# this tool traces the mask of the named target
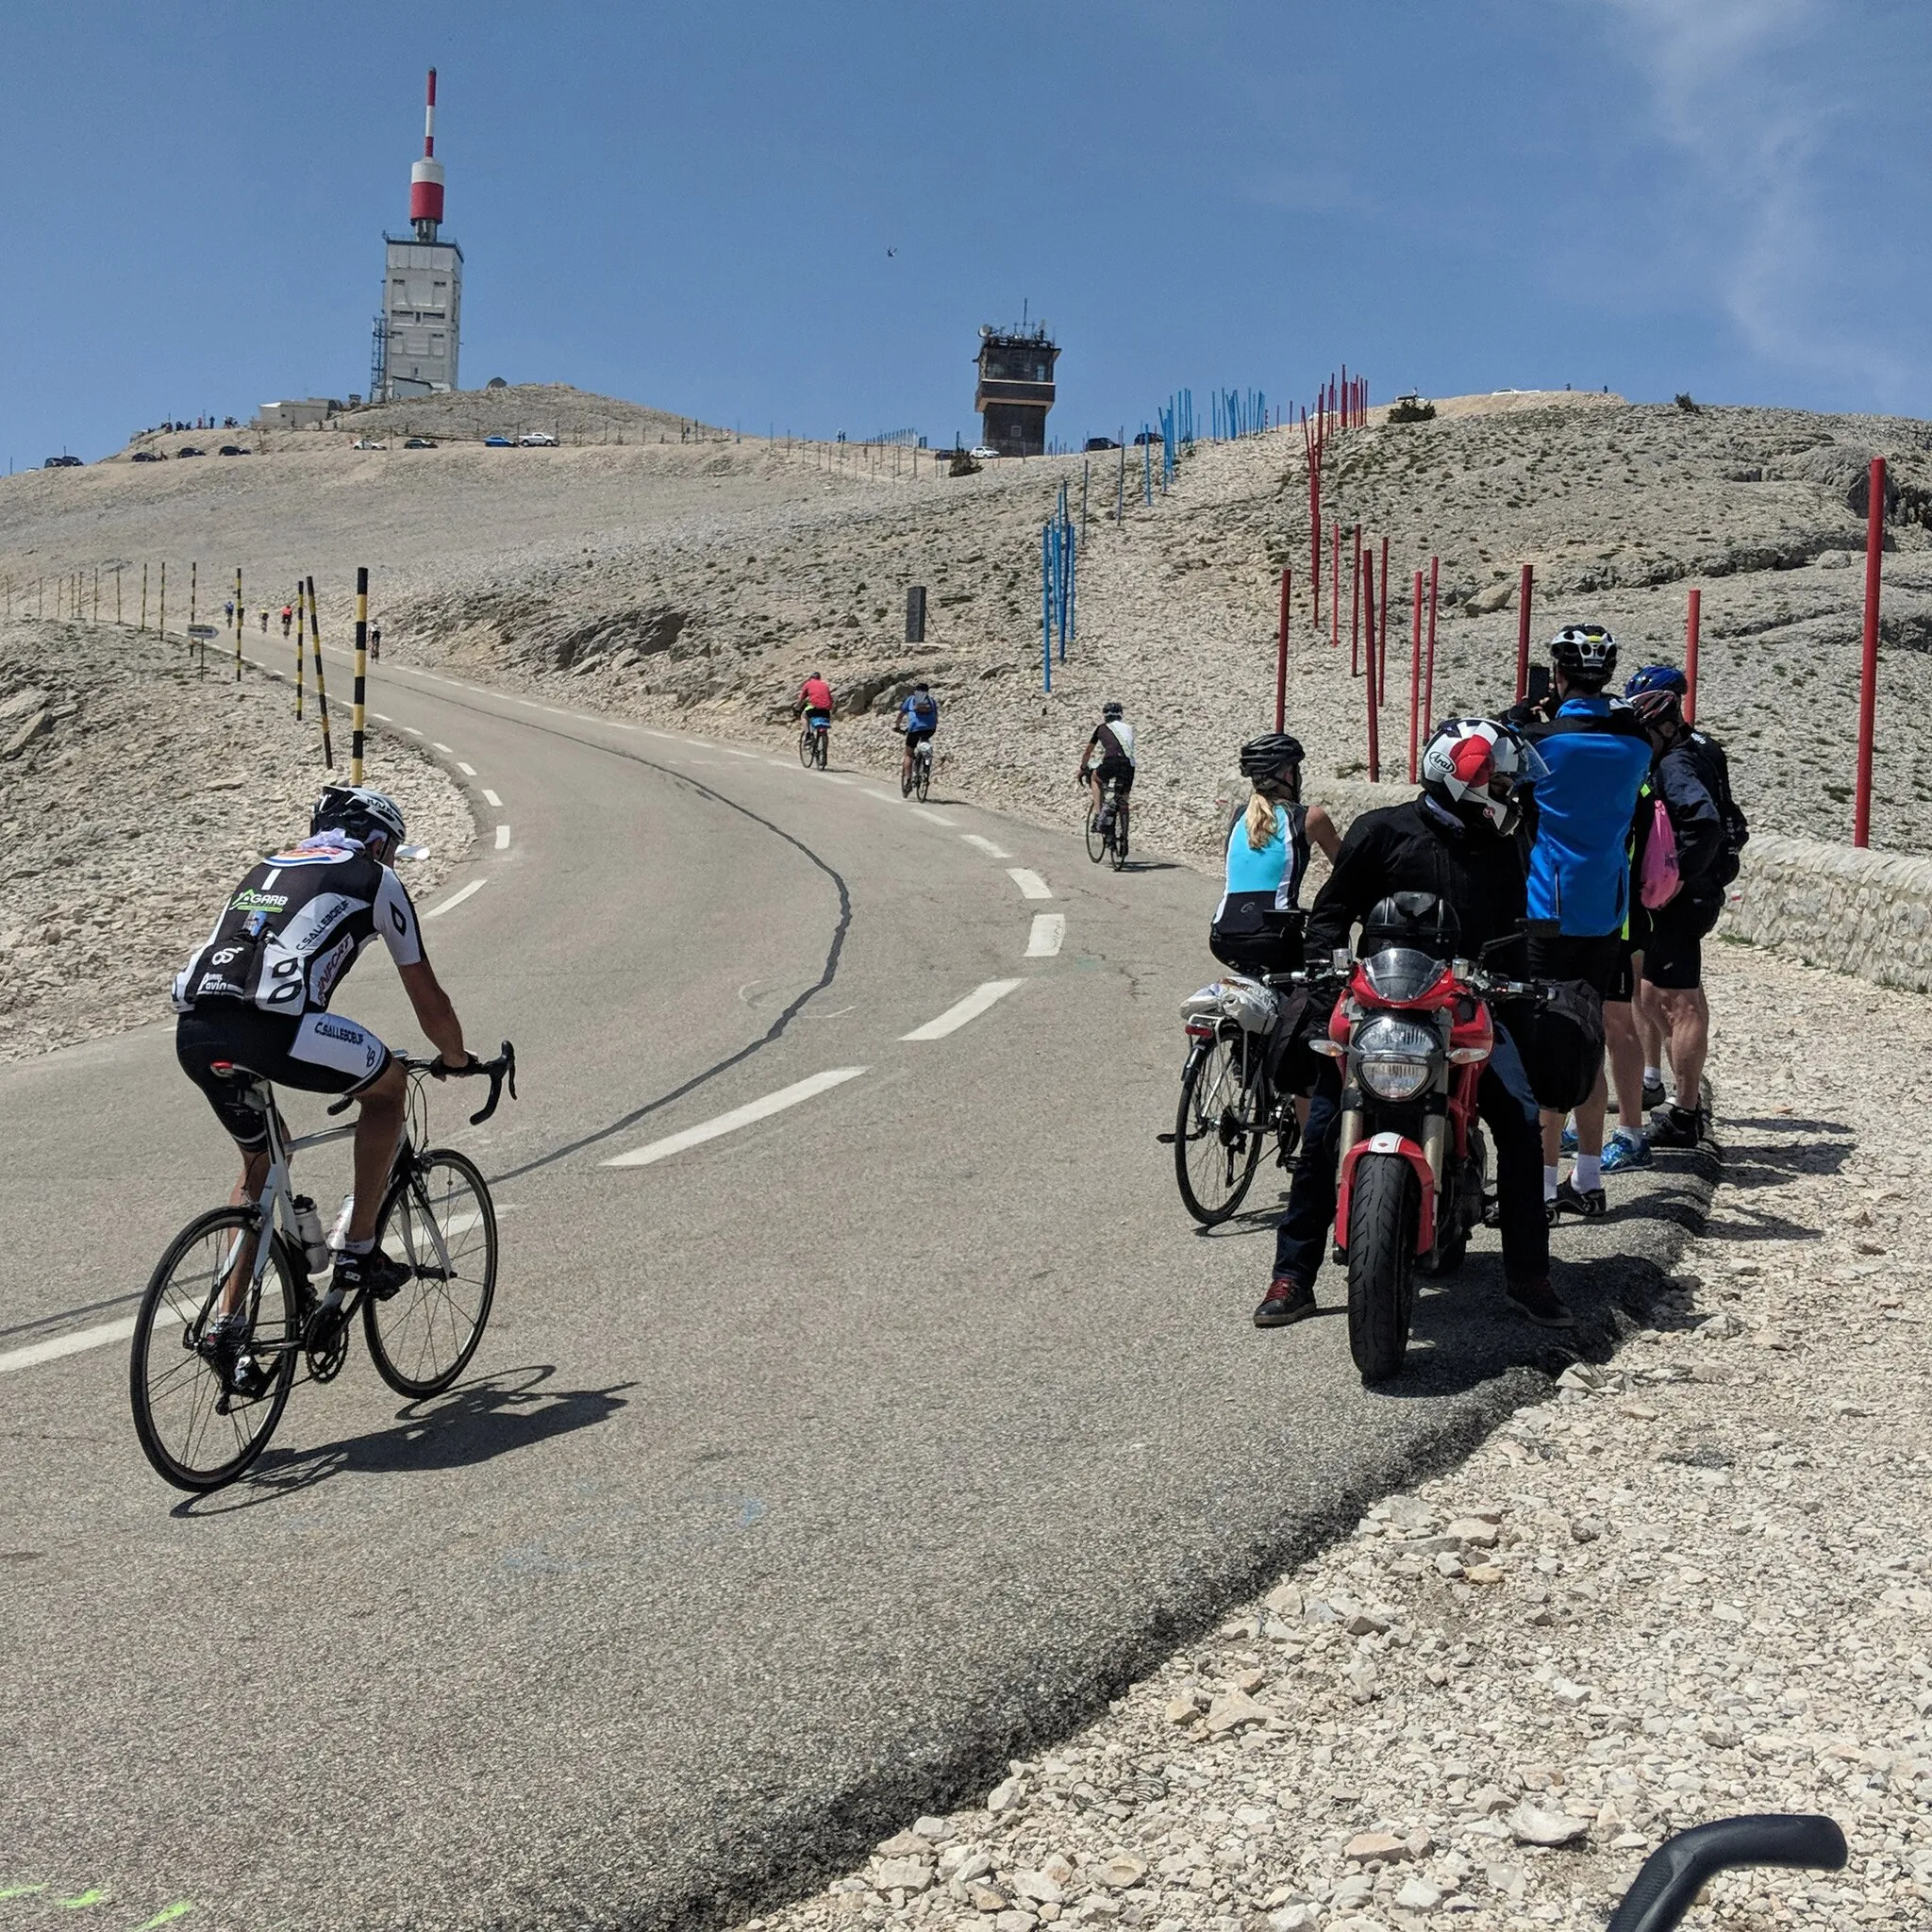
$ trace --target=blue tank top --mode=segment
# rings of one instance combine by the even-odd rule
[[[1225,890],[1226,893],[1273,892],[1278,908],[1295,908],[1310,853],[1306,829],[1307,807],[1299,803],[1293,805],[1276,804],[1274,837],[1257,850],[1249,843],[1244,812],[1231,826],[1226,850]]]

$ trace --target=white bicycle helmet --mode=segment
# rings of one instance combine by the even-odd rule
[[[311,813],[310,835],[330,829],[339,830],[348,837],[363,842],[377,837],[387,839],[392,855],[406,839],[405,820],[399,807],[386,794],[371,787],[332,785],[325,788]]]
[[[1572,680],[1599,690],[1614,673],[1619,653],[1616,641],[1607,628],[1597,624],[1564,626],[1550,642],[1551,664]]]

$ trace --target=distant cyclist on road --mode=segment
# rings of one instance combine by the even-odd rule
[[[828,728],[834,706],[834,698],[830,686],[816,670],[806,679],[799,691],[796,703],[797,709],[807,726],[822,721]]]
[[[1091,734],[1075,776],[1088,784],[1102,830],[1112,826],[1113,809],[1105,793],[1109,783],[1117,788],[1118,809],[1124,831],[1130,824],[1129,797],[1136,773],[1135,728],[1125,721],[1123,704],[1110,700],[1103,706],[1103,721]]]
[[[898,708],[894,723],[906,735],[902,762],[902,790],[910,791],[914,754],[918,746],[933,740],[940,722],[940,707],[925,682],[921,679]]]
[[[403,815],[389,796],[367,787],[328,786],[313,808],[309,835],[254,867],[231,896],[210,934],[174,982],[177,1058],[242,1150],[242,1167],[230,1205],[258,1200],[268,1173],[265,1124],[245,1105],[230,1071],[240,1067],[279,1086],[357,1097],[361,1104],[354,1139],[355,1203],[328,1299],[340,1306],[357,1287],[387,1297],[409,1279],[409,1271],[375,1247],[375,1222],[404,1121],[407,1076],[380,1039],[357,1022],[328,1011],[330,998],[363,947],[379,934],[389,950],[421,1027],[438,1048],[441,1071],[471,1065],[458,1014],[426,958],[416,911],[391,863],[406,835]],[[246,1334],[225,1332],[246,1270],[237,1269],[209,1341],[240,1350]]]

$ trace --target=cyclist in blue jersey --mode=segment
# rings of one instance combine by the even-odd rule
[[[1312,848],[1319,848],[1331,862],[1341,841],[1325,808],[1303,803],[1301,795],[1303,746],[1287,733],[1270,733],[1241,746],[1240,769],[1254,788],[1245,809],[1230,825],[1225,851],[1225,888],[1210,926],[1209,948],[1224,964],[1249,974],[1291,972],[1302,964],[1300,931],[1284,931],[1289,923],[1274,915],[1300,908],[1300,891]]]
[[[1617,662],[1617,641],[1604,625],[1567,625],[1550,643],[1552,687],[1548,699],[1519,704],[1508,715],[1548,767],[1532,786],[1527,910],[1531,921],[1555,923],[1555,932],[1532,933],[1527,950],[1530,978],[1585,982],[1601,1001],[1629,1001],[1633,968],[1626,935],[1631,905],[1629,841],[1639,794],[1652,768],[1652,744],[1644,724],[1628,707],[1603,694]],[[1577,1154],[1571,1176],[1558,1180],[1561,1112],[1543,1112],[1545,1203],[1552,1219],[1565,1211],[1594,1219],[1607,1211],[1601,1172],[1607,1089],[1601,1068],[1590,1097],[1576,1108]]]
[[[895,717],[895,727],[904,732],[905,741],[902,761],[902,790],[910,791],[914,753],[918,745],[932,741],[940,721],[940,707],[925,682],[921,679],[900,705]]]

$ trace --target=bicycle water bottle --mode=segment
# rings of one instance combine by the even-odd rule
[[[320,1273],[330,1264],[329,1250],[316,1203],[307,1195],[296,1195],[292,1203],[296,1228],[304,1250],[308,1267],[311,1274]]]

